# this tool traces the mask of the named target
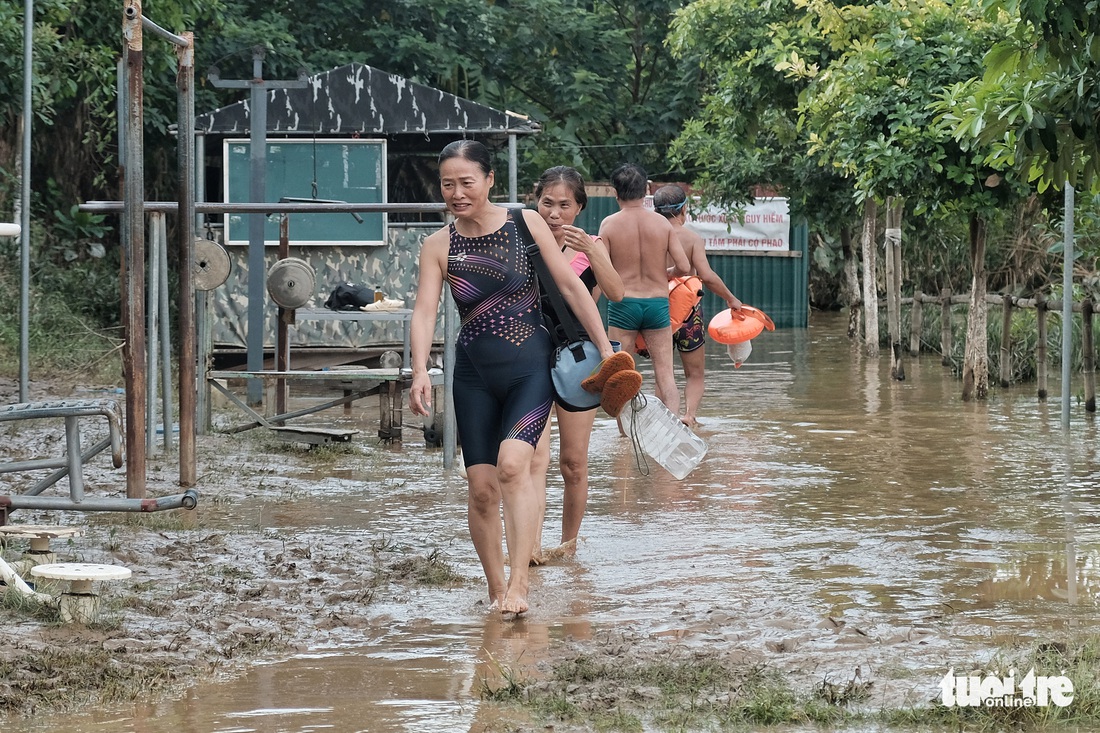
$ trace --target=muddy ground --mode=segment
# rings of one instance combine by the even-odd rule
[[[51,542],[58,561],[121,564],[134,572],[131,580],[97,585],[102,607],[98,622],[89,626],[60,624],[56,610],[26,601],[5,587],[0,613],[4,643],[0,645],[0,716],[80,708],[91,702],[119,702],[170,694],[210,673],[234,674],[259,653],[353,640],[357,632],[371,623],[371,602],[377,594],[399,594],[409,584],[466,582],[437,557],[410,555],[380,539],[341,536],[295,539],[257,529],[210,529],[195,513],[180,509],[147,514],[24,510],[15,511],[6,523],[80,526],[83,536]],[[260,476],[244,457],[254,436],[216,434],[199,438],[200,503],[207,517],[216,516],[218,507],[245,501],[286,500],[286,480],[315,460],[304,449],[286,450],[279,462],[283,476]],[[65,435],[60,419],[0,423],[0,444],[3,461],[62,456]],[[111,467],[108,451],[85,466],[86,496],[125,498],[125,470]],[[153,456],[148,461],[147,494],[154,497],[178,494],[178,458]],[[33,385],[30,400],[95,399],[110,395],[110,391],[56,383]],[[0,474],[0,494],[19,493],[41,473]],[[30,547],[27,539],[11,539],[2,554],[11,563]],[[0,379],[0,405],[19,401],[16,383]],[[85,446],[105,433],[91,420],[85,434]],[[64,479],[43,495],[68,497]],[[38,588],[54,594],[61,589],[39,584]]]
[[[8,523],[82,526],[83,536],[53,543],[60,560],[124,565],[134,571],[132,580],[100,586],[104,609],[98,623],[88,626],[61,624],[55,610],[20,601],[7,590],[0,612],[4,641],[0,646],[0,728],[5,717],[176,695],[186,686],[215,675],[237,675],[262,653],[357,643],[373,622],[372,601],[402,602],[414,585],[480,584],[480,579],[458,576],[442,554],[416,554],[371,535],[290,535],[256,527],[218,527],[218,511],[245,502],[267,502],[293,512],[294,475],[315,472],[317,456],[303,449],[281,449],[278,460],[258,467],[247,460],[250,450],[279,450],[254,433],[200,436],[199,467],[202,513],[177,510],[148,514],[18,511]],[[941,655],[944,639],[928,628],[860,629],[832,619],[784,619],[781,612],[764,630],[744,631],[728,613],[681,619],[674,637],[628,630],[551,648],[537,678],[511,678],[505,669],[487,693],[507,706],[524,702],[529,709],[501,723],[501,730],[542,729],[545,719],[556,719],[558,730],[571,730],[565,719],[590,720],[613,708],[617,716],[600,724],[635,730],[637,717],[667,714],[670,708],[713,708],[712,722],[753,709],[758,723],[829,720],[848,703],[928,704],[928,696],[918,699],[903,660],[917,654]],[[0,456],[7,461],[61,455],[65,437],[57,421],[0,423]],[[104,454],[85,467],[88,494],[125,497],[124,470],[114,469]],[[150,496],[179,494],[177,456],[149,456],[146,488]],[[100,398],[110,392],[60,383],[34,385],[32,400]],[[0,494],[18,493],[27,480],[25,474],[0,474]],[[11,380],[0,380],[0,405],[17,401],[17,387]],[[875,679],[854,664],[845,667],[838,659],[876,659]],[[28,543],[13,539],[2,552],[7,561],[17,560]],[[689,730],[692,722],[674,716],[666,725]],[[49,493],[64,496],[68,485],[63,481]],[[738,643],[764,634],[763,644]],[[568,708],[554,707],[554,701],[569,699]]]

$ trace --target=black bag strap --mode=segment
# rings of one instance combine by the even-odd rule
[[[524,209],[511,209],[511,215],[521,242],[525,246],[528,257],[567,336],[569,347],[578,363],[584,360],[582,339],[578,330],[574,315],[567,305],[542,256],[538,245],[525,222],[523,213]]]

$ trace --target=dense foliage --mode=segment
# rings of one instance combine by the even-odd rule
[[[243,94],[202,83],[205,70],[217,66],[223,78],[248,78],[253,47],[265,47],[264,77],[282,79],[358,61],[495,107],[530,114],[544,130],[521,144],[521,190],[547,165],[572,164],[597,181],[626,159],[643,164],[655,179],[692,181],[709,199],[737,207],[761,185],[782,190],[814,229],[815,302],[835,304],[841,267],[840,233],[857,225],[862,200],[906,199],[906,282],[925,291],[968,288],[968,217],[980,216],[988,226],[991,288],[1042,288],[1057,264],[1046,252],[1057,247],[1057,199],[1035,196],[1066,179],[1091,188],[1099,155],[1098,0],[1064,3],[1053,0],[853,0],[455,0],[309,4],[284,0],[184,0],[143,6],[145,15],[169,30],[195,32],[199,112],[237,101]],[[122,51],[120,3],[103,0],[37,0],[35,8],[33,195],[35,286],[72,289],[73,306],[109,324],[117,310],[117,238],[112,219],[84,214],[72,207],[85,199],[118,199],[116,64]],[[175,142],[167,128],[175,121],[174,50],[160,38],[145,36],[146,185],[149,198],[173,198]],[[11,218],[19,188],[16,167],[22,94],[23,17],[21,3],[0,4],[0,218]],[[1079,268],[1089,283],[1096,256],[1100,200],[1082,194]],[[5,269],[16,255],[11,241],[0,243]]]

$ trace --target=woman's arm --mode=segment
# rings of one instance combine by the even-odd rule
[[[555,239],[548,226],[538,213],[526,209],[521,211],[551,275],[566,302],[604,358],[610,357],[614,352],[607,338],[601,318],[595,303],[581,281],[562,256]]]
[[[625,290],[621,277],[612,264],[607,249],[600,238],[590,236],[582,228],[571,226],[565,226],[566,237],[564,241],[565,245],[576,251],[584,253],[588,257],[589,263],[597,282],[599,289],[609,300],[617,302],[622,300],[625,294]]]
[[[705,251],[704,243],[700,241],[692,250],[692,263],[697,275],[706,287],[726,302],[728,307],[735,311],[741,308],[741,302],[731,292],[720,277],[713,270],[710,266]]]
[[[446,258],[449,242],[446,228],[432,234],[425,240],[420,253],[419,278],[417,294],[412,316],[410,335],[410,346],[412,377],[409,393],[410,408],[414,414],[426,416],[430,414],[432,388],[427,366],[434,334],[438,308],[446,269]]]

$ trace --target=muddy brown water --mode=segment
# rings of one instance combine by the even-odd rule
[[[177,700],[79,715],[15,721],[11,733],[47,731],[212,733],[346,731],[393,732],[478,730],[497,719],[498,709],[479,700],[481,681],[498,679],[500,665],[534,674],[556,647],[625,633],[692,646],[743,650],[788,670],[794,679],[851,679],[855,669],[876,680],[876,704],[927,703],[946,669],[988,658],[998,644],[1094,628],[1100,579],[1100,516],[1094,490],[1100,469],[1095,422],[1075,400],[1070,431],[1062,431],[1056,383],[1049,404],[1036,401],[1033,384],[997,391],[988,401],[963,404],[959,385],[932,355],[907,361],[905,382],[890,380],[888,356],[869,361],[845,336],[842,316],[816,314],[807,329],[762,334],[745,366],[735,371],[724,352],[710,343],[707,390],[699,431],[710,447],[704,463],[681,483],[651,462],[646,476],[612,419],[598,417],[591,448],[591,493],[577,558],[533,570],[532,609],[525,621],[507,624],[485,614],[480,581],[445,589],[419,587],[374,607],[377,621],[357,639],[262,659],[238,679],[198,683]],[[228,526],[260,527],[288,534],[380,533],[425,552],[438,548],[466,577],[481,578],[465,525],[465,485],[460,475],[443,476],[439,452],[427,452],[415,434],[403,448],[377,451],[360,470],[313,477],[287,505],[235,506],[222,513]],[[559,535],[561,481],[552,476],[545,533],[547,545]]]

